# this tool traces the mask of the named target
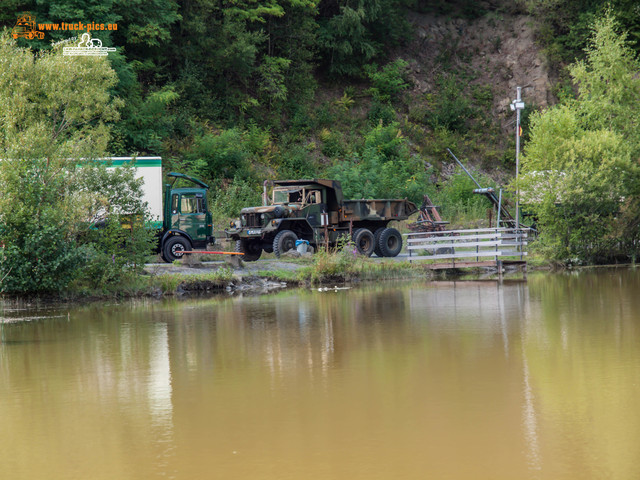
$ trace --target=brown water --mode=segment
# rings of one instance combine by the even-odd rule
[[[568,275],[530,275],[528,283],[462,282],[417,283],[324,292],[293,291],[273,296],[221,300],[151,301],[66,308],[4,307],[0,353],[0,479],[568,479],[640,479],[640,271],[605,271]]]

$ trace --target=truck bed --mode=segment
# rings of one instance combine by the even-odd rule
[[[362,199],[360,200],[344,200],[340,215],[340,221],[378,220],[402,220],[406,219],[412,214],[418,211],[417,205],[405,199]]]

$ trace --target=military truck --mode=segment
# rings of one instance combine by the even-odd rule
[[[406,219],[418,210],[415,204],[403,199],[380,199],[344,200],[340,181],[313,178],[312,180],[286,180],[273,182],[271,204],[267,206],[266,182],[264,195],[263,206],[242,209],[240,219],[230,228],[225,230],[226,237],[235,242],[235,251],[243,253],[244,261],[254,261],[259,259],[263,251],[275,253],[277,257],[294,248],[297,240],[305,240],[316,249],[324,245],[335,246],[340,238],[350,234],[358,252],[369,257],[374,253],[381,257],[394,257],[402,250],[402,238],[397,229],[388,227],[389,221]]]

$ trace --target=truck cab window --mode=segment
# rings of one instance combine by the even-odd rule
[[[273,195],[273,203],[276,204],[282,204],[287,203],[288,197],[288,195],[286,191],[278,190],[274,190]]]
[[[289,193],[289,203],[300,203],[302,200],[302,192],[300,191],[294,191]]]
[[[180,209],[180,213],[185,214],[191,214],[202,213],[204,212],[203,197],[192,194],[183,194],[181,197]]]
[[[178,194],[174,194],[173,196],[172,194],[171,210],[172,214],[177,214],[178,212],[179,200],[179,196]]]
[[[311,204],[317,204],[322,203],[321,200],[321,192],[319,191],[310,191],[308,195],[308,203]]]

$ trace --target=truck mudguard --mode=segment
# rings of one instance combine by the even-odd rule
[[[167,231],[166,231],[163,236],[160,243],[161,247],[170,236],[178,234],[188,239],[192,246],[194,243],[192,238],[189,234],[182,230],[178,229],[171,229]]]

